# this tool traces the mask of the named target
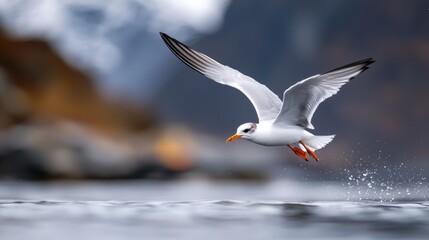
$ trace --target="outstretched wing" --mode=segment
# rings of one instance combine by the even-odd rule
[[[259,120],[259,121],[272,120],[277,116],[281,108],[282,103],[278,96],[268,89],[266,86],[259,83],[252,78],[243,74],[236,70],[225,65],[219,63],[207,56],[188,47],[182,43],[164,33],[160,33],[162,38],[169,48],[180,60],[193,69],[211,79],[221,84],[227,85],[237,89],[244,93],[251,102],[256,110]]]
[[[276,124],[297,125],[305,128],[314,129],[313,125],[311,123],[312,116],[321,102],[337,93],[344,84],[348,82],[362,72],[367,69],[369,65],[376,61],[371,58],[370,58],[355,62],[333,70],[323,74],[316,75],[296,83],[285,91],[283,97],[283,104],[282,108],[274,122]]]

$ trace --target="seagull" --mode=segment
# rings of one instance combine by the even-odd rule
[[[298,82],[284,91],[283,101],[266,86],[232,68],[218,62],[204,54],[194,50],[177,40],[160,31],[161,37],[168,47],[180,60],[191,68],[218,83],[238,89],[250,100],[256,111],[260,123],[245,123],[239,126],[235,134],[228,138],[225,142],[229,142],[239,139],[244,139],[264,146],[288,146],[296,155],[308,162],[307,154],[317,161],[320,159],[313,152],[322,148],[332,141],[335,135],[318,136],[306,131],[314,128],[311,122],[313,115],[320,103],[337,93],[341,87],[359,74],[367,69],[369,65],[375,62],[373,58],[364,59],[327,72],[323,74],[318,74]]]

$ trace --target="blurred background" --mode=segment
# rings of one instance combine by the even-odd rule
[[[204,0],[110,0],[36,0],[0,0],[0,178],[21,180],[108,179],[166,179],[189,178],[266,180],[276,178],[289,178],[297,181],[316,180],[350,181],[351,171],[360,174],[377,173],[376,177],[402,181],[425,180],[429,166],[428,156],[429,78],[429,5],[427,1],[370,1],[312,1]],[[343,88],[338,94],[321,105],[314,116],[315,134],[336,134],[334,141],[318,153],[320,162],[303,162],[286,147],[264,147],[242,140],[225,145],[225,139],[234,133],[241,123],[258,120],[255,111],[245,96],[236,90],[215,83],[187,67],[172,54],[160,38],[159,32],[164,32],[226,65],[230,66],[266,85],[280,96],[286,88],[300,80],[367,57],[373,57],[377,61],[368,70]]]

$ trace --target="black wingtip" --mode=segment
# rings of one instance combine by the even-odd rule
[[[171,39],[171,37],[165,33],[161,32],[159,32],[160,35],[164,42],[166,42],[167,39]]]
[[[159,32],[161,37],[163,40],[172,51],[174,52],[172,48],[171,47],[171,43],[170,45],[169,41],[176,43],[185,47],[188,48],[190,48],[176,39],[172,37],[171,37],[165,33],[161,32]]]
[[[171,37],[165,33],[161,32],[159,32],[161,37],[165,43],[169,46],[171,45],[167,42],[170,41],[177,43],[181,45],[185,45],[176,39],[172,37]],[[186,44],[185,46],[187,47]]]
[[[371,57],[372,58],[368,58],[357,61],[343,66],[329,71],[324,74],[334,72],[339,70],[356,66],[361,65],[362,65],[361,70],[362,68],[362,72],[368,69],[370,64],[374,63],[375,61],[375,59]]]
[[[177,58],[190,67],[196,71],[204,75],[204,70],[207,64],[207,60],[205,60],[198,56],[195,51],[190,48],[186,45],[162,32],[160,32],[160,35],[163,40],[167,46]]]

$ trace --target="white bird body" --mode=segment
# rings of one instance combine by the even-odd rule
[[[302,128],[295,126],[291,126],[281,127],[273,125],[273,121],[264,121],[259,123],[258,122],[255,132],[247,137],[240,137],[255,143],[266,146],[283,146],[297,143],[301,140],[306,140],[314,136],[314,135]]]
[[[313,115],[320,103],[337,93],[344,84],[368,68],[368,66],[375,61],[371,58],[355,62],[322,74],[318,74],[298,82],[287,89],[283,95],[283,101],[264,85],[232,68],[222,64],[203,54],[192,49],[175,39],[163,33],[160,33],[163,40],[174,54],[184,63],[198,72],[219,83],[238,89],[251,101],[258,115],[259,123],[246,123],[239,126],[236,133],[226,140],[228,142],[242,138],[261,145],[272,146],[286,145],[304,160],[308,160],[306,153],[318,161],[314,151],[322,148],[334,139],[334,135],[324,136],[315,136],[305,129],[314,129],[311,122]],[[298,148],[291,145],[298,145]]]

